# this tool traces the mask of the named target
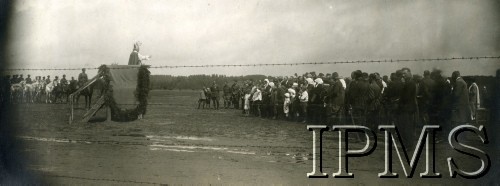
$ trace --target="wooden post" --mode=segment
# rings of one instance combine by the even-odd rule
[[[69,122],[70,126],[72,124],[74,112],[73,107],[73,95],[68,96],[70,97],[70,113]]]
[[[106,106],[107,114],[107,119],[105,120],[110,121],[111,121],[111,108],[108,106]]]

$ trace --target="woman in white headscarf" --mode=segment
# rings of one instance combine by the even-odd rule
[[[140,47],[142,44],[142,43],[138,41],[139,42],[134,43],[133,48],[133,50],[131,54],[130,55],[128,65],[142,65],[142,60],[148,60],[153,56],[149,55],[142,55],[139,53]]]

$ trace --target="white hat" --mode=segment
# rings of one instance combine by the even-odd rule
[[[314,82],[312,78],[306,78],[306,80],[308,83],[309,84],[314,84]]]
[[[321,78],[317,78],[316,80],[315,78],[315,82],[318,84],[323,84],[323,80]]]

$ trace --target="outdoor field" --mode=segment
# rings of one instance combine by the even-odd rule
[[[213,110],[209,109],[197,109],[198,91],[172,91],[152,90],[150,94],[148,110],[144,119],[131,122],[104,121],[107,112],[101,111],[88,123],[78,123],[68,124],[69,108],[68,104],[18,104],[10,111],[15,129],[16,142],[21,146],[18,153],[29,172],[42,182],[69,185],[110,185],[165,184],[208,185],[315,185],[349,184],[356,185],[414,184],[469,185],[490,179],[499,173],[491,171],[480,180],[469,180],[461,178],[450,178],[446,158],[450,156],[456,159],[465,170],[474,171],[480,167],[480,160],[456,152],[444,141],[436,144],[436,171],[442,174],[442,178],[422,179],[418,175],[425,171],[425,155],[421,156],[418,166],[412,178],[406,178],[394,153],[393,169],[402,179],[380,179],[377,174],[384,171],[384,154],[383,133],[379,132],[375,151],[370,156],[351,158],[349,162],[349,171],[355,174],[355,178],[332,178],[332,173],[338,171],[338,134],[331,131],[325,132],[323,136],[323,172],[328,173],[328,178],[308,179],[305,174],[312,171],[312,133],[306,129],[307,124],[277,120],[263,119],[256,117],[244,117],[240,110],[230,109]],[[76,121],[84,114],[82,97],[75,115]],[[481,149],[486,147],[477,145],[479,138],[472,136],[469,142]],[[364,142],[348,145],[353,149],[360,149],[364,146]]]

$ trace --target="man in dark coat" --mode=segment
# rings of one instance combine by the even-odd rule
[[[462,124],[469,123],[471,119],[471,113],[469,103],[469,97],[467,85],[466,83],[460,75],[459,71],[455,71],[452,73],[453,89],[452,91],[451,116],[452,127]]]
[[[214,81],[212,86],[210,88],[212,99],[214,107],[214,109],[219,109],[219,104],[220,90],[215,81]]]
[[[312,121],[318,123],[323,123],[325,118],[324,113],[325,115],[324,106],[324,98],[326,95],[326,90],[323,84],[323,80],[320,78],[318,78],[314,80],[315,83],[309,94],[310,102],[310,112],[312,117]]]
[[[367,103],[367,124],[372,130],[376,131],[378,126],[380,123],[380,119],[381,95],[382,85],[377,82],[377,75],[375,74],[370,74],[369,79],[370,82],[369,87]]]
[[[368,78],[368,74],[366,73],[356,73],[356,80],[351,83],[351,86],[349,92],[350,96],[349,97],[350,101],[349,102],[352,108],[352,121],[353,119],[355,125],[367,126],[366,125],[366,104],[368,96],[369,87]]]
[[[332,83],[329,88],[327,92],[327,97],[326,95],[325,102],[327,103],[327,107],[326,109],[328,120],[327,119],[328,124],[332,123],[334,125],[341,125],[342,123],[344,107],[345,99],[344,101],[345,95],[345,90],[340,80],[341,79],[337,73],[335,73],[337,72],[333,73],[331,79],[333,80],[329,81]]]
[[[403,138],[403,143],[407,144],[410,149],[414,146],[415,133],[416,126],[415,115],[417,111],[416,92],[416,84],[412,77],[411,71],[407,68],[402,68],[404,80],[405,81],[401,92],[401,96],[399,109],[400,109],[399,121],[397,125],[401,134],[402,140]]]
[[[424,77],[421,82],[419,88],[419,111],[420,117],[422,120],[424,125],[431,124],[437,124],[435,120],[431,121],[429,115],[432,111],[431,107],[435,96],[435,88],[436,84],[434,80],[430,78],[430,73],[428,70],[424,71]]]
[[[391,80],[388,85],[387,89],[384,91],[383,100],[383,101],[385,108],[387,118],[386,123],[388,125],[393,125],[397,123],[397,118],[399,114],[399,108],[400,96],[401,98],[400,92],[402,91],[403,85],[403,84],[401,80],[403,76],[402,71],[399,70],[395,73],[391,74]]]
[[[233,84],[231,86],[231,101],[234,107],[234,109],[239,109],[239,102],[241,95],[241,90],[237,83],[236,79]]]
[[[226,81],[223,87],[223,93],[224,109],[229,109],[229,108],[231,104],[231,95],[232,93],[231,88],[228,84]]]
[[[73,78],[75,77],[71,77],[71,80],[69,82],[69,90],[70,90],[69,92],[70,94],[76,91],[77,89],[77,84],[78,82]]]

